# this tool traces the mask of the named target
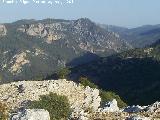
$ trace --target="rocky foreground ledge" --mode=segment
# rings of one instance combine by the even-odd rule
[[[102,107],[100,104],[101,103],[101,99],[99,95],[99,90],[88,87],[83,87],[82,85],[63,79],[59,80],[55,80],[37,81],[26,81],[14,82],[7,84],[0,85],[0,101],[5,103],[12,109],[24,107],[26,105],[27,101],[30,101],[39,100],[40,96],[49,94],[51,92],[55,93],[59,95],[63,95],[67,96],[68,99],[70,104],[73,111],[69,119],[74,120],[160,120],[160,102],[157,102],[151,105],[145,106],[129,106],[125,108],[121,109],[118,108],[116,100],[106,103],[106,105]],[[14,114],[15,115],[11,115],[11,120],[50,120],[49,114],[48,111],[44,110],[29,109],[25,109],[23,112],[19,112]],[[92,108],[92,112],[86,112],[84,111],[88,108]]]

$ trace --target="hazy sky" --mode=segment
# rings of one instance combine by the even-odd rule
[[[74,4],[62,5],[47,5],[31,4],[31,3],[26,5],[20,4],[10,5],[6,4],[2,4],[2,0],[0,0],[0,22],[2,23],[15,21],[21,19],[34,19],[53,18],[74,19],[85,17],[89,18],[94,21],[100,23],[116,25],[130,27],[134,27],[147,24],[160,24],[160,0],[74,0]]]

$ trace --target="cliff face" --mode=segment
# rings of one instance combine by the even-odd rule
[[[25,33],[30,36],[34,36],[37,37],[44,38],[47,43],[50,44],[55,41],[58,40],[63,39],[65,35],[61,32],[63,31],[67,31],[63,28],[62,27],[62,23],[56,23],[48,24],[36,23],[38,24],[22,25],[17,29],[17,30],[21,32]]]

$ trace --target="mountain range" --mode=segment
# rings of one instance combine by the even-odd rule
[[[90,20],[86,18],[82,18],[77,20],[65,20],[55,19],[33,20],[21,20],[13,23],[1,24],[0,27],[0,75],[2,81],[15,80],[32,79],[36,79],[34,78],[40,79],[52,73],[60,68],[64,67],[68,64],[74,66],[80,64],[85,63],[98,58],[98,56],[106,56],[126,50],[127,50],[133,47],[122,39],[121,39],[119,35],[113,32],[110,32],[102,28],[95,23]],[[79,60],[73,61],[77,58],[82,58]]]
[[[138,48],[141,47],[141,48],[149,45],[157,41],[160,37],[160,24],[156,25],[146,25],[135,28],[129,28],[131,29],[123,27],[122,27],[111,25],[99,25],[103,28],[109,31],[115,32],[116,33],[120,35],[123,39],[134,47]]]

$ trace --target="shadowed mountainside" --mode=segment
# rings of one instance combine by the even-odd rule
[[[145,105],[150,104],[155,101],[160,100],[160,56],[160,47],[158,43],[156,46],[151,47],[147,48],[130,50],[119,54],[108,57],[102,58],[93,62],[75,67],[71,69],[72,73],[71,74],[71,78],[76,81],[79,77],[84,76],[90,79],[91,80],[101,88],[113,91],[120,95],[122,98],[130,104],[141,104]]]

